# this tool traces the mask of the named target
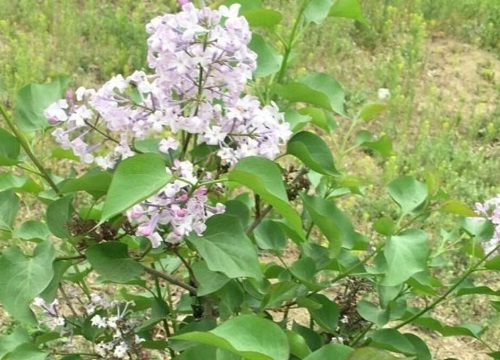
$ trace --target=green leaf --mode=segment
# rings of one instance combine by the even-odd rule
[[[307,22],[313,22],[317,24],[320,24],[328,17],[330,9],[333,3],[332,0],[311,0],[307,5],[304,11],[304,16]]]
[[[308,297],[323,306],[319,309],[313,309],[309,308],[308,310],[311,316],[316,323],[323,329],[331,333],[335,333],[337,332],[339,313],[340,315],[340,309],[339,305],[332,301],[328,299],[325,295],[319,294],[314,294]]]
[[[345,99],[345,95],[343,90],[340,84],[334,79],[327,74],[323,73],[313,73],[304,78],[299,81],[312,89],[321,93],[325,95],[328,99],[331,109],[341,115],[345,115],[344,104]]]
[[[95,244],[89,247],[86,251],[86,256],[89,262],[97,273],[102,276],[107,280],[119,283],[125,283],[137,278],[142,274],[143,270],[142,266],[137,262],[129,257],[127,246],[125,244],[118,242],[103,242],[105,243]]]
[[[302,226],[302,222],[298,214],[289,203],[279,166],[272,161],[261,157],[248,157],[240,160],[229,174],[227,179],[236,182],[249,188],[259,195],[264,200],[274,207],[278,212],[286,218],[294,231],[301,235],[303,234]]]
[[[454,199],[446,201],[443,205],[442,203],[441,207],[438,210],[444,213],[448,213],[456,215],[474,217],[478,215],[471,209],[471,208],[461,201],[459,200],[452,200]]]
[[[281,97],[291,102],[301,102],[315,105],[324,109],[336,112],[345,116],[344,106],[345,94],[339,83],[326,74],[319,73],[312,74],[298,82],[289,83],[284,85],[278,84],[273,84],[271,90]]]
[[[241,5],[240,12],[240,14],[244,14],[245,12],[256,9],[262,8],[262,1],[260,0],[225,0],[223,4],[229,7],[231,5],[236,3]]]
[[[388,186],[389,193],[395,202],[401,207],[403,214],[408,214],[417,208],[426,201],[428,194],[426,185],[418,181],[414,178],[410,176],[403,176],[391,182]]]
[[[463,287],[457,290],[456,295],[459,296],[474,294],[480,294],[496,296],[500,296],[500,290],[494,290],[487,286],[477,286],[473,287]]]
[[[277,325],[271,321],[252,315],[242,315],[231,319],[223,323],[213,330],[206,332],[191,332],[175,336],[171,339],[191,341],[210,345],[227,350],[241,356],[245,359],[254,360],[288,360],[290,352],[288,340],[284,331]]]
[[[395,357],[384,351],[375,348],[367,347],[362,347],[364,348],[359,348],[350,354],[347,360],[399,360],[399,358]]]
[[[396,229],[396,224],[390,219],[386,217],[382,217],[375,222],[373,226],[376,231],[381,234],[387,236],[389,236],[393,234],[395,229]]]
[[[285,233],[281,224],[275,221],[271,220],[264,220],[259,225],[254,231],[254,235],[256,243],[261,249],[266,250],[271,250],[279,252],[283,251],[285,247],[287,242],[287,238]]]
[[[285,329],[286,334],[290,345],[290,353],[300,359],[307,357],[311,352],[304,338],[300,335],[290,330]]]
[[[413,322],[417,324],[438,332],[444,336],[468,336],[476,338],[479,338],[481,334],[484,329],[477,325],[473,324],[464,324],[456,326],[446,326],[442,325],[439,321],[433,318],[426,316],[424,316],[414,320]]]
[[[302,360],[324,360],[328,359],[343,360],[348,360],[349,356],[355,350],[348,346],[340,344],[329,344],[322,347],[318,350],[311,354]]]
[[[300,114],[307,116],[311,118],[311,122],[316,126],[330,134],[339,127],[332,115],[328,112],[322,109],[314,107],[305,107],[298,110]]]
[[[199,286],[197,290],[197,296],[204,296],[212,293],[222,288],[226,283],[230,281],[228,277],[223,274],[213,271],[209,270],[207,266],[205,261],[201,260],[193,264],[192,269],[195,277]]]
[[[108,172],[104,171],[91,171],[76,179],[70,179],[62,182],[59,186],[62,193],[73,193],[79,191],[85,191],[97,199],[105,195],[109,188],[110,184],[112,180],[112,174]]]
[[[333,6],[330,10],[329,16],[334,17],[340,17],[354,20],[358,21],[362,23],[367,23],[366,19],[362,15],[361,7],[358,0],[337,0]]]
[[[2,356],[2,360],[45,360],[49,354],[44,352],[40,350],[32,343],[25,343],[20,345],[3,357]]]
[[[462,218],[460,222],[461,227],[468,233],[473,236],[476,241],[481,242],[487,242],[491,240],[494,234],[495,228],[492,223],[492,222],[482,218]]]
[[[310,116],[301,114],[300,112],[296,110],[291,108],[287,108],[284,112],[286,121],[290,124],[290,127],[293,133],[294,133],[300,130],[310,122],[311,118]]]
[[[373,332],[370,337],[371,339],[370,345],[376,347],[388,350],[394,352],[400,353],[408,355],[412,355],[416,353],[415,349],[411,342],[402,334],[398,331],[394,329],[383,329]]]
[[[249,45],[250,49],[257,53],[257,68],[254,72],[254,77],[265,77],[273,74],[279,71],[281,64],[282,60],[282,56],[258,34],[252,34],[252,39]]]
[[[198,251],[205,261],[208,268],[212,271],[217,271],[225,274],[228,278],[251,277],[257,279],[263,278],[262,276],[256,251],[254,246],[251,241],[246,235],[239,221],[234,217],[222,214],[210,217],[206,222],[207,228],[201,237],[195,234],[190,235],[187,239]]]
[[[485,268],[491,270],[500,270],[500,255],[499,255],[490,260],[485,263]]]
[[[41,222],[36,220],[29,220],[23,223],[22,223],[20,227],[16,229],[14,233],[14,237],[24,240],[31,240],[36,239],[45,240],[49,238],[50,232],[46,223]]]
[[[64,92],[68,85],[68,79],[62,78],[58,78],[52,82],[47,84],[31,84],[24,87],[18,92],[15,107],[15,114],[16,124],[22,131],[31,132],[46,129],[49,124],[43,113],[46,108],[53,103],[64,96]]]
[[[71,218],[74,211],[72,204],[73,200],[73,196],[69,195],[57,200],[52,203],[47,207],[46,216],[46,221],[48,226],[51,233],[60,238],[67,238],[71,236],[71,232],[68,228],[68,224]]]
[[[316,281],[315,277],[317,273],[318,269],[316,267],[315,262],[312,258],[308,257],[302,257],[291,265],[289,269],[293,276],[303,284],[310,290],[319,290],[324,288],[326,284],[322,284]]]
[[[14,192],[10,191],[4,191],[0,193],[0,230],[12,231],[14,223],[17,213],[19,209],[19,203],[20,201],[18,197]]]
[[[425,341],[424,341],[419,337],[411,333],[407,333],[403,335],[407,338],[416,350],[416,360],[433,360],[432,355]]]
[[[350,249],[356,248],[358,243],[364,243],[364,237],[355,231],[350,219],[330,201],[324,199],[320,197],[307,195],[303,194],[302,199],[305,207],[314,222],[319,228],[324,236],[328,239],[332,256],[336,256],[340,252],[340,248],[343,247]]]
[[[29,179],[28,177],[23,175],[21,176],[11,173],[1,173],[0,176],[0,192],[6,191],[7,190],[20,189],[24,187],[28,181]]]
[[[301,131],[293,136],[288,142],[287,147],[287,153],[296,157],[302,161],[307,166],[311,169],[321,174],[335,176],[339,175],[339,172],[335,169],[334,160],[330,148],[322,138],[315,134],[307,131]]]
[[[300,325],[294,321],[292,327],[292,331],[302,336],[306,340],[307,344],[311,351],[315,351],[319,349],[323,346],[323,341],[318,333],[308,327]],[[313,360],[319,360],[314,358],[313,358]]]
[[[52,264],[55,257],[55,251],[50,241],[44,241],[37,246],[34,251],[32,257],[27,257],[16,247],[12,247],[5,250],[0,258],[0,292],[0,301],[6,310],[19,321],[31,324],[36,326],[36,321],[34,316],[29,307],[34,298],[42,292],[50,282],[54,274]]]
[[[430,251],[429,247],[428,236],[425,231],[418,229],[410,229],[402,232],[398,236],[393,236],[388,239],[384,248],[384,254],[388,268],[382,281],[382,285],[387,286],[394,286],[403,283],[416,273],[426,270],[427,266],[427,261]]]
[[[364,319],[375,324],[378,327],[382,327],[389,322],[389,312],[385,309],[381,309],[374,304],[365,300],[360,300],[357,305],[357,311],[361,316]]]
[[[392,155],[393,155],[392,144],[392,142],[390,138],[386,135],[385,135],[374,141],[367,141],[362,143],[361,145],[365,148],[367,148],[376,151],[381,155],[386,158]]]
[[[384,103],[368,103],[370,104],[365,104],[361,110],[360,111],[357,117],[362,120],[366,122],[368,122],[372,120],[380,114],[387,110],[388,109],[388,105]]]
[[[156,154],[149,153],[134,156],[123,161],[118,165],[112,179],[102,211],[101,222],[103,222],[118,214],[119,214],[153,195],[167,184],[171,177],[167,174],[165,165],[161,157]]]
[[[30,342],[31,339],[28,333],[25,329],[18,327],[14,332],[8,335],[4,335],[0,337],[0,360],[5,355],[13,350],[18,346],[24,343]]]
[[[16,137],[13,136],[13,135],[1,128],[0,129],[0,166],[8,166],[15,165],[19,163],[18,158],[20,154],[20,144]]]
[[[243,13],[243,15],[246,19],[251,27],[255,28],[256,27],[260,27],[271,28],[279,23],[283,18],[282,14],[278,11],[267,9],[259,8],[261,9],[251,9]]]

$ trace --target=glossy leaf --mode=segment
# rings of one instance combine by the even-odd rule
[[[311,352],[304,338],[300,335],[292,331],[285,329],[286,334],[290,345],[290,353],[300,359],[303,359],[308,356]]]
[[[330,9],[333,3],[333,0],[310,0],[304,10],[304,16],[307,22],[313,22],[317,24],[320,24],[328,17]]]
[[[258,55],[257,60],[257,68],[254,72],[254,77],[263,77],[271,75],[279,71],[281,64],[282,60],[282,56],[258,34],[253,34],[252,39],[249,46]]]
[[[29,193],[38,194],[42,190],[40,186],[32,180],[32,179],[25,175],[17,175],[13,173],[2,173],[0,176],[0,192],[8,190],[18,190]]]
[[[344,116],[344,105],[345,95],[343,90],[339,83],[326,74],[317,73],[308,76],[299,82],[289,83],[285,85],[275,84],[272,87],[273,92],[285,99],[291,102],[300,102],[315,105],[327,110],[334,111]]]
[[[18,92],[15,107],[15,116],[16,124],[22,131],[31,132],[45,129],[50,125],[44,115],[44,110],[50,105],[64,96],[64,92],[68,85],[68,80],[64,78],[58,78],[52,82],[45,84],[31,84],[24,87]]]
[[[320,174],[335,176],[340,174],[335,167],[333,157],[330,148],[322,138],[312,132],[302,131],[293,136],[287,143],[287,153],[296,157],[302,161],[306,166]]]
[[[44,352],[36,347],[33,343],[25,343],[20,345],[3,357],[2,356],[2,360],[44,360],[50,355]]]
[[[398,331],[394,329],[381,329],[376,331],[370,335],[371,340],[370,345],[374,347],[377,347],[391,351],[408,355],[412,355],[416,353],[415,349],[411,342],[402,334]]]
[[[127,247],[125,244],[118,242],[102,242],[104,243],[95,244],[89,247],[86,251],[86,256],[93,269],[106,280],[107,280],[119,283],[126,283],[142,275],[143,269],[141,265],[129,256]]]
[[[244,12],[244,16],[252,28],[259,27],[271,28],[276,25],[281,21],[283,17],[281,12],[262,8],[257,9],[251,9]]]
[[[414,320],[414,323],[426,327],[430,329],[438,332],[444,336],[468,336],[476,338],[479,338],[484,328],[474,324],[463,324],[456,326],[447,326],[443,325],[437,320],[428,316],[424,316]]]
[[[307,195],[303,195],[302,198],[305,207],[313,221],[320,229],[323,235],[328,239],[330,246],[331,254],[336,255],[340,252],[340,248],[343,247],[350,249],[356,248],[359,243],[365,244],[365,240],[363,236],[355,231],[351,221],[347,216],[330,201],[317,197]]]
[[[197,296],[204,296],[212,293],[222,288],[226,283],[230,281],[228,277],[223,274],[214,271],[210,271],[207,266],[205,261],[198,261],[192,265],[192,269],[195,277],[199,285],[197,292]]]
[[[330,75],[323,73],[313,73],[304,78],[299,81],[312,89],[319,92],[323,94],[328,98],[331,109],[338,114],[345,115],[344,107],[345,95],[343,90],[340,84],[334,79]]]
[[[279,252],[283,251],[285,247],[287,242],[287,238],[285,233],[281,224],[275,221],[271,220],[263,220],[255,230],[254,233],[255,240],[259,248],[266,250],[273,250]]]
[[[241,225],[236,218],[226,215],[214,215],[206,221],[207,228],[201,237],[195,234],[188,237],[188,241],[195,247],[206,262],[208,269],[223,273],[229,278],[250,277],[258,279],[262,277],[256,250],[250,239],[246,235]]]
[[[314,294],[308,297],[323,306],[318,309],[308,309],[309,312],[314,321],[323,329],[331,333],[336,333],[337,331],[340,309],[339,305],[329,299],[325,295],[319,294]]]
[[[381,285],[388,286],[398,285],[409,279],[413,275],[419,272],[426,270],[427,266],[427,260],[430,252],[429,245],[428,234],[422,230],[416,229],[410,229],[400,233],[399,235],[390,237],[387,241],[384,250],[384,256],[387,262],[387,270]]]
[[[60,238],[67,238],[71,236],[71,232],[68,228],[68,224],[74,211],[72,204],[73,200],[73,196],[69,195],[55,201],[48,206],[46,213],[46,221],[50,231],[54,235]]]
[[[355,350],[345,345],[339,344],[329,344],[322,347],[318,350],[311,354],[302,360],[324,360],[328,359],[343,360],[347,360],[350,354]]]
[[[363,17],[359,0],[337,0],[334,4],[330,11],[329,16],[336,17],[340,17],[354,20],[358,21],[362,23],[366,23],[366,19]]]
[[[471,208],[461,201],[459,200],[449,200],[440,206],[439,211],[440,211],[444,213],[448,213],[457,215],[474,217],[478,215],[471,209]]]
[[[4,191],[0,193],[0,230],[4,230],[11,231],[13,228],[15,219],[17,215],[19,209],[19,205],[20,201],[17,195],[11,191]]]
[[[348,356],[347,360],[399,360],[399,358],[391,355],[388,352],[374,348],[368,347],[363,347],[357,349]]]
[[[393,199],[401,208],[404,214],[408,214],[410,213],[421,205],[426,201],[428,194],[426,185],[418,181],[414,178],[410,176],[403,176],[391,182],[388,186],[389,193]]]
[[[44,240],[48,238],[50,234],[47,224],[36,220],[29,220],[24,222],[16,229],[14,233],[14,237],[25,240],[30,240],[37,239]]]
[[[213,330],[206,332],[190,332],[173,337],[172,339],[181,340],[185,340],[210,345],[230,351],[241,356],[245,359],[254,360],[288,360],[290,352],[288,340],[285,332],[277,325],[271,321],[252,315],[242,315],[231,319],[223,323]]]
[[[240,14],[243,14],[248,11],[257,9],[262,8],[262,0],[226,0],[225,2],[224,0],[224,5],[228,6],[228,7],[233,4],[239,4],[241,5],[240,10]]]
[[[299,113],[305,116],[310,117],[312,123],[316,126],[330,134],[339,127],[332,115],[328,112],[322,109],[314,107],[305,107],[300,109],[299,108]]]
[[[388,105],[384,103],[368,103],[370,104],[365,104],[360,111],[358,115],[358,118],[366,122],[368,122],[372,120],[379,115],[388,109]]]
[[[14,350],[18,346],[24,343],[30,342],[31,340],[30,336],[26,330],[22,328],[17,328],[15,331],[8,335],[4,335],[0,337],[0,359],[2,359],[4,355]]]
[[[47,286],[50,282],[54,274],[52,264],[55,257],[55,251],[50,241],[44,241],[36,247],[31,258],[25,255],[16,247],[7,248],[0,258],[0,293],[0,301],[4,307],[13,317],[22,322],[36,325],[36,321],[34,316],[29,307],[34,298],[40,294]]]
[[[130,208],[134,205],[144,200],[153,195],[167,184],[171,177],[167,174],[165,165],[161,157],[156,154],[149,153],[147,154],[142,154],[123,160],[117,167],[112,179],[103,208],[101,219],[102,222]]]
[[[65,181],[60,184],[60,189],[62,193],[71,193],[79,191],[84,191],[96,198],[100,198],[106,194],[109,188],[112,178],[112,174],[108,172],[104,171],[93,171],[87,173],[80,177],[76,179],[69,179]]]
[[[302,222],[299,216],[289,203],[279,166],[272,161],[261,157],[248,157],[240,160],[232,171],[228,175],[229,180],[245,186],[257,193],[264,200],[271,205],[282,215],[287,219],[290,225],[298,234],[302,234]]]
[[[18,158],[20,154],[20,144],[16,137],[15,137],[4,129],[0,128],[0,166],[9,166],[14,165],[18,163]]]

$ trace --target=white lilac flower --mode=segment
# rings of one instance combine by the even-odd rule
[[[486,201],[485,203],[476,203],[476,213],[490,221],[494,226],[494,230],[493,234],[492,239],[486,242],[481,242],[481,245],[487,254],[500,246],[500,194],[495,197]],[[496,251],[500,254],[500,250]]]

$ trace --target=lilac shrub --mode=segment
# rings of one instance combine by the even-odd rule
[[[178,1],[180,12],[156,17],[146,26],[149,69],[113,77],[97,90],[80,87],[70,91],[62,78],[45,85],[30,85],[19,93],[14,122],[1,105],[0,112],[10,131],[0,128],[0,167],[19,167],[25,173],[0,173],[0,240],[5,240],[0,257],[0,304],[22,326],[13,332],[0,337],[0,359],[146,359],[209,360],[234,359],[264,360],[375,359],[432,359],[431,350],[416,334],[403,332],[407,324],[419,325],[445,336],[458,335],[481,339],[485,327],[436,318],[433,309],[449,298],[479,294],[494,296],[499,292],[487,286],[472,284],[476,273],[500,270],[500,195],[476,207],[476,212],[446,193],[429,174],[425,183],[412,176],[402,176],[387,184],[388,208],[376,219],[363,219],[363,235],[341,206],[344,197],[364,196],[370,185],[341,166],[347,155],[361,148],[369,156],[392,157],[392,142],[386,134],[374,135],[364,127],[384,112],[393,102],[388,89],[379,89],[374,101],[354,110],[345,106],[346,95],[340,84],[327,73],[313,73],[296,80],[288,69],[302,35],[312,27],[339,16],[365,23],[358,1],[299,0],[290,30],[277,26],[284,14],[261,6],[261,1],[242,1],[241,5],[230,0],[199,7],[189,1]],[[70,151],[53,151],[53,157],[78,158],[82,164],[64,178],[45,167],[25,134],[29,130],[41,137],[50,132],[60,148]],[[437,278],[443,271],[445,254],[454,250],[467,253],[467,270],[452,282]],[[46,216],[21,222],[19,192],[37,198]],[[456,229],[429,229],[425,222],[435,212],[464,216]],[[492,358],[499,359],[495,345],[487,345]],[[500,310],[499,301],[490,301],[494,310]],[[265,36],[278,40],[279,50]],[[332,137],[327,142],[319,134]]]

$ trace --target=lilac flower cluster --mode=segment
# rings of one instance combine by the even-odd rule
[[[154,133],[162,138],[165,133],[176,134],[180,131],[195,135],[198,142],[219,146],[218,155],[225,164],[235,164],[240,158],[251,155],[263,156],[272,159],[278,155],[280,146],[291,136],[289,125],[274,104],[262,106],[257,98],[251,95],[241,96],[256,67],[256,54],[247,47],[252,36],[246,20],[238,14],[239,5],[235,4],[230,7],[221,6],[218,10],[198,9],[191,3],[187,3],[179,14],[169,14],[153,19],[147,26],[147,31],[151,34],[148,40],[148,64],[156,72],[150,76],[139,70],[126,78],[120,75],[114,77],[98,90],[82,88],[46,108],[45,115],[52,124],[63,123],[64,127],[57,128],[53,134],[63,148],[70,149],[86,163],[96,163],[103,168],[113,168],[118,160],[133,155],[133,141],[143,139]],[[94,156],[95,152],[105,143],[111,143],[113,149],[105,156]],[[162,144],[169,143],[171,147],[162,147],[163,151],[177,148],[176,140],[168,136]]]
[[[102,340],[94,345],[94,350],[97,355],[106,359],[129,359],[131,354],[142,354],[141,344],[144,340],[135,334],[134,329],[141,323],[136,320],[128,318],[130,314],[129,307],[134,304],[130,302],[111,301],[97,294],[93,293],[88,303],[82,303],[82,315],[90,318],[91,325],[103,330],[99,336]],[[75,309],[73,306],[71,316],[67,317],[62,313],[57,299],[48,305],[42,298],[35,298],[33,305],[42,309],[44,319],[40,322],[46,325],[51,330],[60,332],[62,336],[69,335],[72,339],[72,332],[69,328],[79,321],[75,321]]]
[[[273,159],[279,154],[280,148],[291,136],[289,125],[274,103],[263,106],[257,97],[243,93],[256,67],[256,55],[248,46],[252,34],[244,17],[238,15],[240,5],[222,6],[216,11],[208,8],[198,9],[191,3],[183,2],[182,11],[176,14],[167,14],[154,19],[145,27],[150,36],[148,40],[148,65],[155,72],[151,76],[139,70],[127,77],[118,74],[97,90],[80,87],[75,93],[69,92],[66,97],[49,106],[44,113],[51,124],[59,125],[52,134],[64,149],[71,149],[84,163],[94,163],[104,169],[113,169],[119,161],[136,154],[136,141],[151,138],[159,139],[159,151],[179,160],[174,163],[173,173],[179,172],[181,168],[194,168],[185,158],[186,149],[204,143],[214,147],[214,151],[223,166],[233,166],[242,158],[249,156],[260,156]],[[207,205],[206,187],[197,188],[200,179],[210,177],[200,165],[196,172],[199,177],[179,175],[180,180],[168,185],[159,193],[128,212],[129,219],[138,226],[137,235],[147,236],[156,248],[163,240],[156,226],[171,224],[172,230],[165,241],[178,242],[190,231],[202,234],[206,217],[223,211],[221,204],[212,208]]]
[[[476,213],[481,216],[482,216],[491,221],[495,228],[493,236],[491,240],[487,242],[482,242],[481,244],[486,252],[488,253],[492,251],[496,248],[499,249],[497,252],[500,254],[500,194],[495,197],[486,201],[485,203],[476,203]]]
[[[173,173],[178,179],[168,184],[158,193],[127,211],[128,220],[133,224],[138,224],[137,235],[144,236],[150,240],[153,247],[161,246],[163,239],[158,230],[159,226],[165,226],[169,224],[171,228],[165,240],[171,243],[177,243],[192,231],[201,236],[206,227],[205,220],[212,215],[224,212],[225,206],[219,203],[214,206],[207,205],[207,187],[193,187],[197,180],[193,172],[193,166],[189,161],[174,161]]]

